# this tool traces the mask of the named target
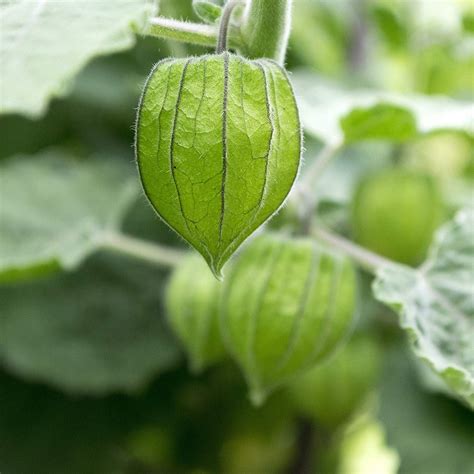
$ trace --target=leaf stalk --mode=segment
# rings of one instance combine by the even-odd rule
[[[351,241],[329,231],[321,227],[313,227],[310,234],[319,241],[324,243],[346,255],[356,262],[360,266],[374,275],[381,267],[398,267],[398,264],[356,244]]]
[[[185,252],[176,250],[172,248],[152,243],[120,233],[111,232],[106,235],[102,244],[102,248],[109,250],[160,266],[167,267],[173,267],[177,265],[185,255]]]
[[[318,200],[315,191],[316,184],[319,180],[328,166],[336,156],[343,144],[327,144],[319,153],[317,157],[297,185],[291,197],[293,204],[297,210],[301,222],[306,233],[308,233],[312,226],[313,215],[318,204]]]
[[[150,20],[150,25],[146,33],[147,35],[199,45],[206,46],[215,46],[218,38],[218,30],[215,26],[197,23],[183,21],[161,17],[156,17]]]

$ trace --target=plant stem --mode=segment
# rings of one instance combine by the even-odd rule
[[[182,42],[206,46],[215,46],[218,38],[218,29],[214,26],[196,23],[182,21],[161,17],[156,17],[150,20],[150,25],[146,33],[146,34],[166,39],[170,39]]]
[[[238,49],[249,58],[256,58],[267,57],[283,64],[285,57],[291,25],[291,14],[292,0],[247,0],[247,4],[240,29],[229,25],[227,31],[229,47]],[[156,17],[151,20],[146,34],[152,36],[205,46],[215,46],[219,39],[219,50],[223,47],[222,42],[228,40],[224,37],[220,41],[218,27],[203,24],[183,21],[161,17]],[[241,1],[229,0],[224,9],[222,20],[228,24],[233,10]]]
[[[315,426],[310,420],[302,419],[298,421],[298,430],[295,453],[290,465],[287,470],[287,474],[308,474],[313,471],[312,468],[312,463],[314,455],[313,448],[314,450]]]
[[[292,0],[248,0],[241,27],[242,45],[244,54],[251,58],[259,58],[264,57],[273,59],[282,64],[284,63],[291,25],[291,14]]]
[[[111,232],[106,235],[102,247],[107,250],[109,250],[133,257],[137,259],[161,266],[168,267],[175,267],[183,257],[185,253],[172,248],[166,247],[122,234]]]
[[[379,268],[388,266],[393,267],[398,265],[396,263],[370,251],[338,235],[320,227],[315,227],[311,230],[311,234],[318,240],[342,252],[351,258],[363,268],[364,268],[374,275]]]
[[[356,74],[360,74],[364,70],[367,60],[367,46],[369,32],[367,22],[367,11],[366,0],[353,0],[353,9],[352,30],[350,33],[350,39],[348,49],[348,59],[351,73]]]
[[[240,0],[229,0],[224,6],[220,20],[218,39],[216,50],[216,54],[220,54],[227,50],[227,44],[230,22],[234,9],[241,3]]]
[[[297,207],[301,222],[303,223],[307,233],[311,227],[313,215],[318,202],[316,194],[314,190],[317,182],[321,177],[329,164],[337,154],[343,144],[338,143],[336,144],[327,144],[320,152],[308,170],[303,176],[298,184],[292,197],[296,208]]]
[[[304,176],[302,182],[304,186],[314,188],[314,184],[318,181],[329,164],[343,145],[340,143],[336,143],[334,144],[328,144],[324,146],[313,163]]]

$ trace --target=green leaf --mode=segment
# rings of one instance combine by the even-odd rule
[[[49,270],[60,268],[68,270],[75,268],[90,254],[99,248],[109,232],[117,229],[127,210],[138,194],[138,186],[131,167],[117,159],[98,159],[79,160],[59,151],[50,150],[37,155],[15,157],[1,162],[0,171],[2,176],[0,216],[2,227],[0,238],[0,281],[26,277]]]
[[[45,382],[73,393],[101,394],[113,391],[136,391],[157,374],[175,364],[179,353],[174,339],[170,336],[160,315],[160,296],[157,290],[163,282],[163,273],[156,269],[114,256],[103,256],[99,255],[90,260],[75,273],[59,274],[35,282],[4,285],[0,288],[0,364],[9,371],[27,378]]]
[[[409,37],[406,24],[402,19],[400,13],[395,6],[387,4],[376,4],[371,7],[371,17],[372,15],[374,25],[380,35],[386,44],[393,50],[400,50],[407,47]]]
[[[0,55],[2,67],[2,92],[0,106],[0,113],[18,113],[34,117],[40,116],[44,113],[51,98],[64,95],[68,91],[71,81],[90,59],[96,56],[112,53],[132,47],[135,41],[134,31],[144,30],[148,19],[155,11],[154,2],[147,0],[115,0],[112,4],[106,1],[80,2],[69,1],[57,2],[23,0],[13,1],[2,1],[0,7]],[[111,88],[114,81],[121,81],[120,77],[110,77]]]
[[[346,89],[324,80],[315,74],[303,70],[293,73],[292,78],[300,109],[302,122],[307,133],[329,144],[349,143],[364,140],[384,140],[400,142],[411,139],[419,135],[448,130],[474,135],[474,125],[472,119],[472,109],[469,103],[442,97],[432,97],[417,95],[405,95],[374,90],[354,90]]]
[[[474,423],[474,413],[468,409],[448,398],[423,391],[404,345],[398,345],[388,350],[384,369],[378,406],[378,416],[385,429],[389,445],[397,450],[401,460],[399,474],[465,474],[474,472],[474,457],[472,449],[472,427]]]
[[[192,4],[195,12],[202,20],[208,23],[214,23],[220,18],[222,11],[222,7],[216,1],[208,0],[193,0]]]
[[[382,140],[405,141],[417,135],[417,127],[415,118],[411,112],[405,108],[396,105],[392,103],[379,103],[369,107],[361,107],[355,108],[340,119],[340,126],[343,132],[346,142],[353,142],[363,140]]]
[[[438,374],[456,395],[474,408],[474,361],[472,343],[474,339],[474,296],[472,284],[474,275],[474,211],[470,208],[458,213],[453,220],[440,229],[430,250],[429,259],[417,270],[401,266],[380,268],[373,289],[376,298],[394,308],[400,316],[400,324],[408,333],[415,353]]]
[[[219,276],[225,263],[246,238],[279,209],[289,192],[297,175],[301,150],[301,133],[296,105],[291,86],[283,69],[273,62],[267,60],[249,61],[237,56],[225,53],[195,58],[166,60],[157,65],[147,81],[139,109],[136,143],[138,164],[143,185],[150,202],[165,222],[203,255],[213,272]]]

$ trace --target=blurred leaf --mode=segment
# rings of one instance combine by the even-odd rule
[[[441,376],[453,393],[474,408],[474,363],[472,343],[474,339],[474,295],[473,291],[474,247],[474,210],[465,210],[458,213],[453,220],[440,229],[430,250],[429,259],[417,270],[401,266],[380,268],[374,286],[374,293],[376,298],[392,307],[400,316],[400,325],[407,331],[416,354]]]
[[[397,347],[388,352],[380,398],[379,417],[385,428],[389,445],[394,447],[399,452],[401,463],[399,474],[466,474],[474,472],[474,453],[472,449],[472,427],[474,423],[473,413],[454,401],[439,395],[434,395],[422,391],[413,369],[409,363],[409,359],[402,349]]]
[[[158,270],[113,256],[109,258],[99,255],[90,260],[78,272],[58,275],[32,283],[23,283],[4,285],[0,288],[0,363],[10,371],[30,379],[43,381],[71,392],[99,394],[115,391],[134,391],[140,388],[158,373],[176,363],[178,352],[177,345],[166,329],[160,314],[161,287],[163,283],[163,273]]]
[[[152,51],[150,40],[140,39],[135,47],[130,50],[93,59],[77,74],[68,97],[52,100],[46,113],[40,121],[16,114],[0,115],[0,158],[21,154],[33,154],[48,147],[57,146],[65,147],[79,154],[87,156],[99,150],[107,150],[109,155],[116,154],[110,148],[123,147],[122,154],[130,153],[130,144],[133,139],[133,131],[131,125],[134,121],[136,113],[135,109],[145,73],[157,59],[155,38]],[[111,79],[116,77],[120,79],[111,86]]]
[[[54,119],[48,114],[47,118],[43,119],[39,127],[37,121],[18,115],[8,115],[0,117],[0,159],[19,154],[33,154],[46,147],[65,140],[69,131],[67,126],[67,122],[64,117],[55,116]]]
[[[418,53],[410,58],[412,63],[412,69],[414,73],[413,81],[416,89],[424,93],[431,94],[444,94],[448,93],[460,95],[468,99],[472,99],[472,92],[473,88],[472,73],[474,65],[473,43],[466,39],[464,41],[460,38],[453,44],[445,44],[436,42],[430,43]]]
[[[378,29],[386,44],[391,48],[396,49],[406,47],[408,42],[408,34],[406,26],[395,8],[394,8],[389,5],[382,5],[374,4],[371,13],[373,17],[375,27]]]
[[[462,20],[463,29],[468,33],[470,34],[474,34],[474,12],[466,12],[463,17]]]
[[[2,26],[0,33],[0,55],[3,73],[2,82],[2,100],[0,104],[0,113],[9,113],[14,112],[36,117],[44,113],[51,98],[65,94],[72,79],[84,66],[93,57],[126,49],[134,45],[135,39],[133,32],[143,30],[149,16],[155,12],[154,2],[147,0],[115,0],[112,6],[109,1],[55,2],[24,0],[15,1],[7,0],[0,4],[0,18]],[[110,81],[121,81],[119,77],[111,77]]]
[[[67,465],[67,472],[82,474],[124,474],[120,467],[119,447],[120,440],[130,423],[130,414],[126,410],[130,404],[117,399],[86,400],[72,399],[44,387],[25,384],[0,374],[0,403],[2,407],[0,414],[0,472],[7,474],[64,474]]]
[[[292,15],[292,30],[290,38],[289,58],[290,62],[295,59],[299,62],[307,65],[314,69],[331,75],[340,74],[345,70],[346,64],[347,46],[353,2],[349,0],[341,0],[337,2],[314,0],[295,0]],[[317,44],[317,49],[313,46]]]
[[[312,73],[302,70],[291,75],[300,109],[301,117],[306,132],[323,141],[332,144],[362,140],[389,140],[398,142],[413,138],[419,134],[425,134],[443,130],[449,130],[471,134],[474,133],[474,124],[472,120],[472,108],[469,103],[458,101],[443,97],[432,98],[414,95],[410,96],[378,91],[344,89],[333,84]]]
[[[0,217],[2,232],[0,238],[0,280],[12,280],[55,268],[74,269],[88,255],[99,248],[106,232],[117,228],[128,208],[138,194],[138,184],[131,167],[116,159],[100,159],[79,160],[59,151],[50,150],[37,155],[15,157],[5,161],[0,166],[2,177]]]
[[[344,134],[346,142],[353,142],[363,140],[382,140],[403,141],[409,139],[417,134],[417,128],[414,116],[411,112],[402,107],[387,103],[380,103],[371,107],[365,108],[355,108],[346,115],[340,119],[340,126]]]
[[[217,1],[209,0],[192,0],[193,9],[200,19],[208,23],[213,23],[217,21],[221,15],[222,11],[222,7]]]

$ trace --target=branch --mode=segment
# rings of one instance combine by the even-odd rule
[[[273,59],[283,64],[287,48],[291,25],[291,14],[292,0],[247,0],[247,5],[240,27],[230,25],[229,47],[233,49],[240,49],[248,58],[259,58],[264,57]],[[152,36],[205,46],[216,46],[219,34],[216,26],[183,21],[161,17],[156,17],[151,20],[148,30],[144,33]],[[235,1],[236,5],[242,1]]]
[[[340,236],[320,227],[314,227],[310,233],[318,240],[340,251],[344,254],[351,258],[363,268],[369,271],[370,273],[375,274],[378,269],[382,267],[397,267],[396,263],[370,251]]]
[[[112,232],[107,234],[102,245],[104,249],[120,253],[144,261],[161,266],[170,267],[176,266],[186,253],[172,248],[166,247],[122,234]]]
[[[323,174],[329,164],[337,154],[342,146],[341,142],[334,144],[327,144],[320,152],[306,173],[302,177],[291,197],[292,200],[298,212],[301,221],[307,231],[311,228],[313,215],[318,203],[317,197],[314,191],[317,183]]]
[[[294,457],[291,461],[291,463],[287,470],[287,474],[305,474],[313,471],[312,466],[314,457],[315,425],[310,421],[302,418],[298,423],[298,431],[295,449]]]
[[[319,153],[317,157],[312,164],[304,176],[302,180],[302,185],[308,188],[313,188],[315,184],[320,178],[325,170],[332,160],[337,154],[340,149],[341,149],[342,145],[341,143],[334,143],[332,144],[326,144]]]
[[[245,54],[251,58],[259,58],[264,57],[274,59],[283,65],[284,61],[291,27],[291,14],[292,0],[248,0],[241,27],[242,44]]]
[[[206,46],[214,47],[216,44],[218,36],[218,29],[214,26],[196,23],[182,21],[161,17],[156,17],[151,19],[149,27],[145,33],[150,36],[154,36],[162,38]]]
[[[353,10],[352,29],[350,33],[350,38],[347,55],[348,55],[349,64],[352,73],[359,74],[363,71],[367,61],[368,46],[369,34],[367,22],[367,8],[365,0],[353,0]]]

